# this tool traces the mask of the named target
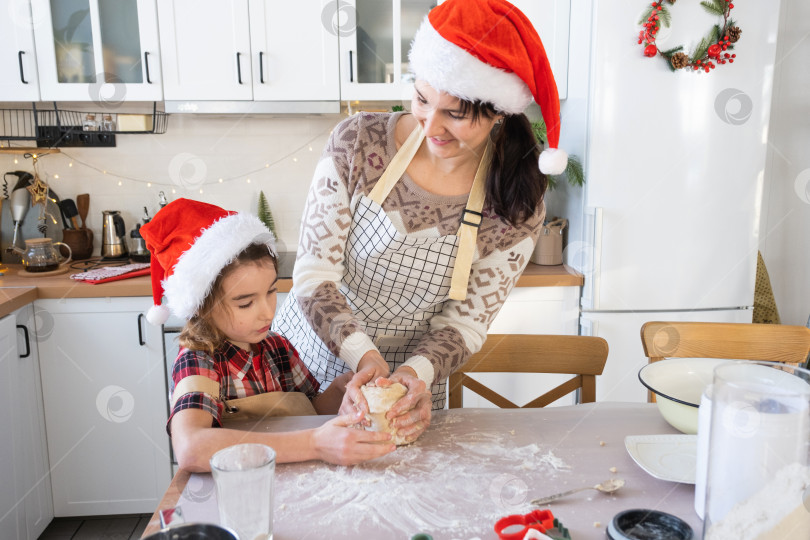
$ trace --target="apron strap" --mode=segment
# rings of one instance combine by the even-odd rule
[[[415,128],[400,148],[372,190],[369,194],[369,198],[381,206],[393,188],[402,176],[421,145],[424,135],[421,126],[417,123]]]
[[[449,295],[450,299],[462,301],[466,299],[468,284],[472,261],[476,245],[477,233],[483,219],[482,210],[485,198],[485,184],[492,152],[492,144],[489,140],[478,167],[467,203],[463,213],[460,227],[457,234],[460,239],[451,280],[451,286]]]
[[[482,221],[482,210],[485,198],[485,184],[492,152],[492,144],[489,140],[478,167],[457,235],[460,239],[451,280],[450,299],[462,301],[466,299],[467,288],[476,242],[478,229]],[[418,122],[415,128],[400,148],[370,193],[369,198],[381,206],[393,188],[402,176],[421,145],[425,135]]]
[[[220,389],[220,384],[207,377],[200,375],[190,375],[180,380],[175,387],[172,395],[171,404],[172,410],[179,398],[186,394],[199,392],[207,394],[215,399],[219,399]]]

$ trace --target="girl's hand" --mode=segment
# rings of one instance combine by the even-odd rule
[[[360,413],[340,416],[329,421],[320,427],[313,430],[311,441],[317,457],[323,461],[339,465],[352,465],[380,457],[395,450],[396,446],[391,441],[391,435],[387,433],[372,432],[348,427],[360,422],[364,416]]]
[[[406,395],[396,402],[386,416],[396,430],[399,437],[404,439],[409,443],[414,441],[426,430],[430,423],[432,403],[432,396],[424,382],[416,377],[412,369],[405,367],[401,367],[387,379],[392,382],[397,382],[404,385],[408,391]],[[378,384],[378,386],[385,386],[385,384]]]
[[[360,387],[380,377],[387,377],[390,371],[388,364],[377,351],[367,351],[359,362],[356,374],[346,385],[346,391],[340,409],[340,414],[353,414],[360,410],[363,414],[363,424],[368,425],[369,421],[364,418],[369,411],[367,402],[360,389]]]

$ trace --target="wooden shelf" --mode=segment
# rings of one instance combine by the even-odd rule
[[[62,151],[58,148],[46,148],[24,147],[0,147],[0,154],[13,154],[18,155],[31,154],[35,154],[39,157],[50,154],[56,154]]]

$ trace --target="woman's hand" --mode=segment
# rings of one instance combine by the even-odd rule
[[[369,413],[368,405],[360,389],[360,387],[380,377],[387,377],[390,371],[390,369],[387,363],[378,351],[368,351],[363,356],[358,364],[357,372],[351,380],[346,384],[346,391],[340,409],[340,414],[354,414],[358,411],[362,411],[363,415],[363,423],[369,426],[369,421],[364,416]]]
[[[318,458],[324,461],[339,465],[352,465],[380,457],[395,450],[396,446],[392,443],[390,434],[351,428],[350,426],[360,423],[363,415],[359,412],[351,415],[343,415],[333,419],[313,431],[312,436],[312,444]]]
[[[410,443],[414,441],[426,430],[430,423],[432,403],[432,396],[424,382],[416,377],[415,373],[411,368],[403,366],[393,373],[388,380],[402,384],[407,388],[407,394],[397,401],[386,415],[397,432],[398,436]]]

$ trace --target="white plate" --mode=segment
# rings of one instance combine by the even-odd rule
[[[654,477],[663,480],[691,484],[695,484],[696,468],[696,453],[697,435],[646,435],[626,436],[625,445],[630,455],[637,464],[648,473]]]

